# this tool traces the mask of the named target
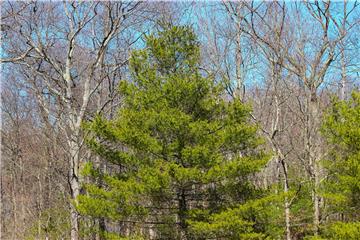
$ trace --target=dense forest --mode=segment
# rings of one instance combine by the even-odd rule
[[[360,7],[358,1],[186,1],[182,2],[88,1],[1,1],[1,143],[0,240],[73,240],[168,239],[191,240],[219,239],[360,240]]]

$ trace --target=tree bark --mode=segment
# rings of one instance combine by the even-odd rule
[[[345,51],[344,47],[342,47],[341,54],[341,75],[340,92],[340,98],[341,100],[345,100],[346,96],[346,66]]]
[[[321,170],[319,164],[318,154],[317,150],[319,143],[319,123],[318,102],[315,90],[312,90],[310,93],[309,106],[308,104],[309,112],[307,118],[307,147],[309,166],[311,170],[310,175],[311,173],[311,177],[313,184],[312,192],[313,208],[313,227],[314,235],[319,235],[320,220],[321,216],[320,215],[320,204],[321,198],[318,193],[320,182],[320,174]]]
[[[180,231],[180,239],[182,240],[186,240],[187,238],[187,222],[186,224],[187,212],[186,214],[187,209],[186,198],[184,189],[181,189],[180,193],[178,197],[179,212],[178,212]]]
[[[287,240],[291,240],[291,231],[290,227],[291,222],[290,217],[290,205],[289,201],[288,196],[285,196],[284,203],[285,221],[286,231],[286,238]],[[289,190],[288,173],[287,165],[284,158],[283,160],[282,158],[281,163],[283,167],[284,177],[284,193],[287,194],[288,194]]]
[[[236,52],[235,56],[236,60],[236,70],[237,90],[237,94],[241,101],[244,97],[244,80],[242,68],[243,60],[242,56],[242,52],[241,47],[242,49],[241,42],[241,28],[240,23],[237,23],[237,27],[236,40]]]
[[[78,240],[79,238],[79,218],[78,220],[79,215],[76,208],[78,204],[78,197],[80,192],[79,173],[79,153],[80,149],[75,139],[70,139],[69,146],[69,151],[71,158],[70,158],[69,181],[71,193],[71,197],[72,203],[70,207],[70,212],[71,218],[70,216],[71,226],[71,240]]]

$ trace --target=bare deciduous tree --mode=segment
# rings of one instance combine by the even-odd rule
[[[80,2],[46,3],[34,2],[28,4],[8,2],[4,7],[4,11],[9,13],[3,23],[13,28],[4,30],[8,37],[4,39],[5,58],[1,59],[3,63],[11,62],[17,64],[17,69],[24,78],[26,85],[35,96],[42,112],[49,117],[48,121],[56,123],[66,140],[66,148],[68,168],[68,183],[72,201],[71,210],[71,239],[78,240],[79,223],[76,209],[77,199],[81,187],[80,166],[84,156],[83,151],[84,136],[81,129],[81,125],[87,114],[93,97],[106,79],[112,84],[106,86],[114,88],[111,78],[118,74],[121,69],[126,63],[126,55],[129,48],[138,38],[136,28],[130,29],[137,26],[142,19],[139,14],[136,19],[131,16],[138,13],[141,2],[118,2],[114,3],[106,2]],[[56,103],[55,109],[49,109],[52,102]],[[102,104],[107,103],[109,99],[104,99]],[[108,97],[112,97],[110,92]]]

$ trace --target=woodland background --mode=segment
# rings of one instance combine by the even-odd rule
[[[90,162],[106,172],[116,171],[116,167],[91,150],[86,142],[87,134],[82,123],[93,121],[99,113],[106,119],[114,119],[119,109],[124,108],[124,97],[118,89],[119,81],[133,79],[129,67],[130,53],[146,46],[146,36],[161,32],[164,26],[190,26],[198,38],[200,53],[199,71],[224,87],[223,97],[229,101],[239,101],[252,107],[248,122],[258,126],[257,134],[265,141],[262,146],[271,156],[259,172],[251,176],[251,182],[258,188],[282,197],[277,209],[280,213],[274,223],[277,232],[274,236],[269,229],[260,235],[224,236],[215,235],[207,239],[325,239],[359,239],[360,225],[359,191],[360,161],[360,99],[356,93],[360,87],[360,10],[358,1],[231,2],[227,1],[196,2],[134,2],[130,1],[74,2],[1,1],[1,197],[1,239],[121,239],[101,233],[111,231],[132,239],[135,231],[124,219],[114,221],[105,217],[80,214],[77,208],[79,195],[87,194],[82,185],[92,180],[82,175],[83,168]],[[330,120],[334,106],[343,109],[343,129]],[[347,182],[349,188],[342,188],[341,181],[327,181],[337,174],[347,174],[355,177]],[[148,227],[138,237],[158,239],[160,235]],[[174,235],[173,239],[192,239],[188,235]],[[347,143],[340,135],[353,136]],[[342,157],[352,159],[351,164],[341,161]],[[258,213],[269,211],[259,207]],[[346,195],[350,190],[352,200]],[[339,134],[330,135],[338,130]]]

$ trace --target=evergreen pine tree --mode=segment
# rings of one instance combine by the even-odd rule
[[[79,210],[82,214],[122,223],[124,235],[141,236],[147,239],[151,236],[157,239],[202,239],[207,237],[202,232],[204,223],[216,218],[222,220],[223,228],[213,228],[210,235],[225,234],[237,238],[244,233],[258,237],[263,228],[256,226],[258,220],[249,209],[265,204],[264,199],[261,203],[253,201],[235,217],[229,217],[229,210],[259,196],[260,192],[252,183],[253,175],[268,161],[268,156],[258,149],[262,141],[256,134],[258,128],[249,121],[250,107],[241,103],[238,99],[231,101],[226,98],[223,88],[209,76],[205,76],[199,69],[200,53],[199,46],[194,33],[190,28],[176,26],[146,37],[146,46],[143,50],[133,51],[130,61],[131,80],[121,82],[120,89],[124,102],[115,119],[109,121],[98,115],[91,123],[86,123],[85,128],[94,136],[87,141],[92,150],[112,165],[111,171],[105,172],[89,164],[84,169],[84,175],[90,178],[93,182],[84,186],[86,193],[79,197]],[[102,236],[113,239],[114,234],[105,231]],[[231,235],[234,227],[237,231]],[[103,182],[100,187],[97,182]]]
[[[353,92],[352,97],[347,101],[342,101],[334,99],[332,105],[325,118],[322,131],[328,142],[329,146],[329,158],[324,163],[328,172],[327,177],[324,182],[324,194],[326,207],[327,223],[323,228],[323,235],[328,239],[360,239],[360,143],[360,92]]]

